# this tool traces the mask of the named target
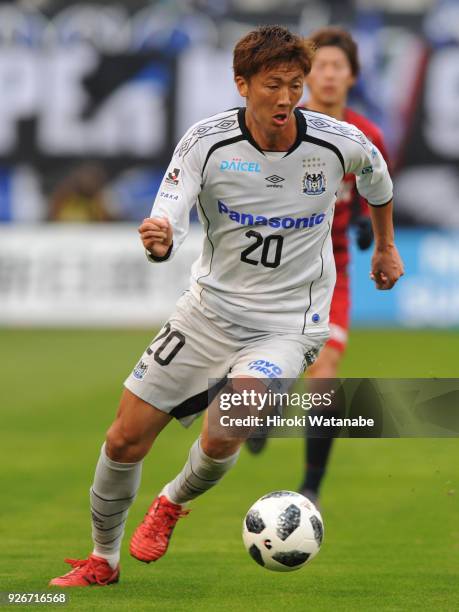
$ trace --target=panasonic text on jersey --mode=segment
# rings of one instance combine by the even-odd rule
[[[288,229],[292,228],[299,229],[306,229],[322,223],[325,217],[324,213],[318,214],[314,213],[309,217],[294,218],[292,217],[267,217],[259,215],[254,215],[250,213],[240,213],[232,210],[223,202],[218,199],[218,210],[220,214],[227,215],[230,220],[241,225],[267,225],[274,228],[281,228]]]

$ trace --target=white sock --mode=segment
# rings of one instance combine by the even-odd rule
[[[135,463],[120,463],[112,460],[106,455],[104,443],[96,468],[94,482],[90,490],[90,496],[92,523],[92,535],[94,543],[93,554],[106,559],[115,568],[119,561],[121,543],[128,511],[134,500],[141,481],[142,461]]]
[[[191,500],[197,497],[217,484],[225,474],[236,462],[239,455],[239,451],[227,458],[221,459],[214,459],[205,454],[201,447],[199,437],[191,448],[187,461],[181,471],[174,480],[170,481],[163,489],[162,493],[173,503],[182,505]]]
[[[106,559],[110,566],[114,569],[118,566],[120,559],[120,552],[119,550],[116,552],[112,554],[102,553],[98,551],[96,547],[95,547],[93,551],[93,554],[98,557],[100,557]]]

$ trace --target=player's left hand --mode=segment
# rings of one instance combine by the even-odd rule
[[[361,215],[356,218],[354,223],[356,227],[356,241],[357,245],[360,250],[366,250],[372,245],[373,241],[373,234],[371,220],[368,216]]]
[[[377,290],[388,290],[393,287],[400,277],[404,275],[404,268],[403,263],[396,247],[393,243],[383,247],[376,246],[372,259],[370,278],[375,282]]]

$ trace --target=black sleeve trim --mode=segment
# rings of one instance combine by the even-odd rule
[[[173,247],[173,242],[172,242],[167,252],[164,256],[160,257],[152,255],[147,249],[147,256],[150,261],[157,262],[162,262],[167,260],[170,258]]]
[[[367,201],[368,204],[374,208],[380,208],[384,207],[388,205],[393,201],[393,196],[391,199],[383,204],[379,205],[377,204],[373,204]]]

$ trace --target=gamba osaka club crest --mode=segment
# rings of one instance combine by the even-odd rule
[[[307,172],[304,176],[303,181],[303,193],[307,195],[311,195],[315,196],[324,193],[326,189],[326,179],[323,170],[319,172],[311,173]]]

